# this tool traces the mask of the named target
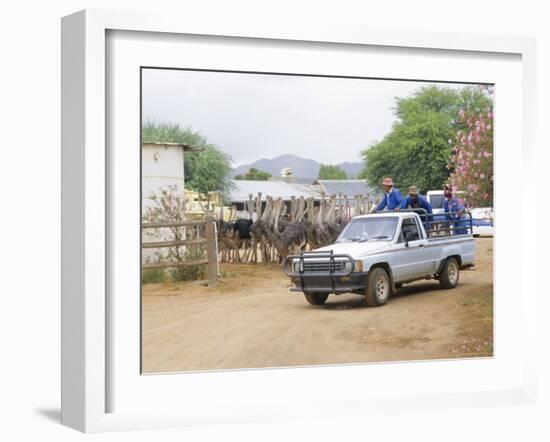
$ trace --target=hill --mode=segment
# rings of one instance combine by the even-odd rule
[[[249,164],[239,166],[233,169],[233,176],[247,172],[251,168],[255,168],[259,170],[267,172],[275,176],[280,176],[281,170],[286,167],[291,168],[294,176],[301,178],[317,178],[321,164],[315,160],[303,158],[299,156],[291,154],[284,154],[271,159],[261,159]],[[337,165],[347,172],[348,178],[355,178],[363,166],[361,162],[345,162]]]

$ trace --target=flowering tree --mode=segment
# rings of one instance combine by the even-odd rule
[[[462,190],[466,192],[466,199],[469,205],[475,207],[492,207],[493,203],[493,114],[491,110],[487,112],[466,112],[462,110],[458,114],[458,122],[461,128],[453,139],[449,139],[449,144],[453,145],[453,154],[447,167],[451,172],[449,180],[453,190]]]
[[[413,185],[418,187],[423,192],[440,188],[448,179],[453,169],[449,169],[449,161],[452,154],[454,140],[458,131],[468,129],[458,117],[459,110],[469,114],[484,112],[492,108],[492,91],[485,87],[471,86],[460,89],[432,85],[420,88],[414,94],[396,99],[393,111],[396,118],[391,130],[382,140],[367,147],[362,153],[364,168],[359,178],[365,178],[371,186],[377,188],[384,177],[390,176],[402,189]],[[447,143],[450,138],[454,139],[451,144]]]

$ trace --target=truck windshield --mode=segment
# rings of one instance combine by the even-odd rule
[[[347,225],[338,238],[336,242],[371,241],[387,241],[393,239],[395,234],[396,228],[398,221],[398,217],[375,217],[367,218],[358,218],[354,219]]]

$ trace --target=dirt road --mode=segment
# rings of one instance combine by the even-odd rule
[[[289,282],[278,266],[225,264],[222,269],[223,277],[217,289],[209,289],[192,283],[174,284],[148,284],[143,287],[142,332],[142,363],[144,372],[155,372],[286,366],[484,356],[493,356],[493,325],[492,238],[481,238],[477,240],[476,270],[462,271],[459,286],[452,290],[441,290],[437,281],[424,281],[406,285],[383,307],[369,309],[361,296],[350,294],[330,297],[325,305],[318,307],[310,306],[301,294],[288,292]]]

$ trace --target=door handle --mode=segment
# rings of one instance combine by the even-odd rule
[[[417,247],[422,248],[424,247],[424,244],[421,244]]]

